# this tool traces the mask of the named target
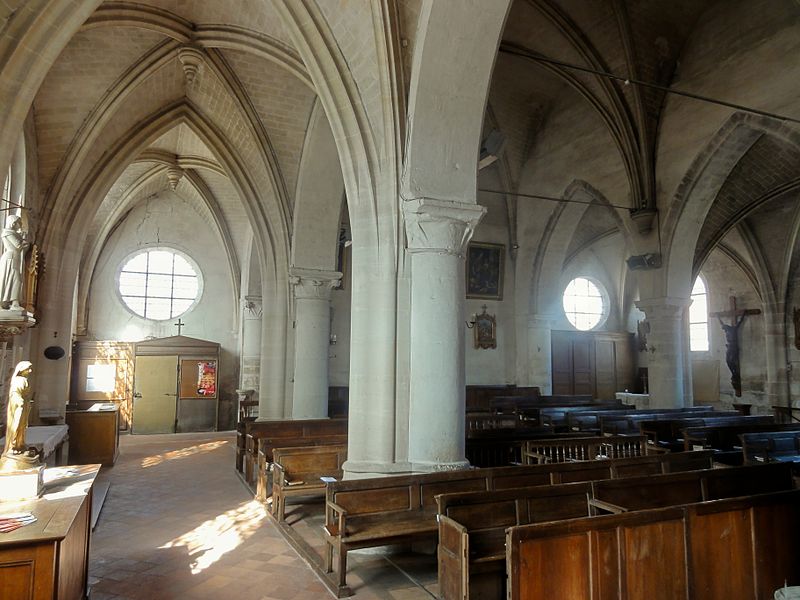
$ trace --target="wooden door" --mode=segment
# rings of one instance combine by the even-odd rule
[[[132,432],[138,434],[167,433],[175,433],[177,395],[178,385],[178,356],[137,356],[135,363],[135,387]]]
[[[553,331],[551,335],[552,345],[552,393],[556,395],[569,395],[573,394],[573,367],[572,344],[571,338],[562,332]]]
[[[572,340],[573,384],[573,390],[570,394],[581,395],[586,394],[595,396],[594,341],[590,336],[581,336]]]

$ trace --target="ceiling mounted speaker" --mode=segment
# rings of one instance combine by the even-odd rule
[[[65,355],[65,351],[63,347],[57,346],[50,346],[45,349],[43,353],[45,357],[50,360],[57,360],[63,358]]]

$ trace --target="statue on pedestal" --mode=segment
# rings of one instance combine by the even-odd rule
[[[38,464],[38,457],[35,451],[31,452],[25,441],[25,435],[31,407],[30,389],[28,377],[33,372],[32,363],[28,361],[22,361],[17,364],[10,383],[7,410],[7,416],[4,451],[0,460],[0,470],[5,470],[9,468],[28,468]]]
[[[24,272],[24,255],[30,244],[26,239],[26,234],[22,229],[21,218],[17,215],[9,215],[6,219],[5,227],[0,235],[4,252],[0,256],[0,306],[4,309],[21,310],[20,302],[22,295]]]

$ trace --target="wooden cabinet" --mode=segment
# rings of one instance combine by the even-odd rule
[[[108,466],[113,466],[119,453],[119,410],[116,404],[102,404],[98,403],[87,410],[72,410],[68,408],[66,415],[66,423],[69,427],[70,440],[69,457],[69,462],[73,464],[91,464],[98,463]]]
[[[38,521],[0,536],[0,600],[81,600],[88,595],[88,567],[91,514],[91,490],[100,465],[88,465],[81,467],[64,467],[47,469],[46,475],[63,474],[60,478],[47,482],[43,497],[35,500],[0,503],[0,514],[19,512],[31,512]]]
[[[616,392],[635,387],[635,362],[633,334],[623,333],[566,331],[553,331],[551,336],[552,342],[552,368],[553,394],[560,395],[591,394],[596,398],[613,400]]]

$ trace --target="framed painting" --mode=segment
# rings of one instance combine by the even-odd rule
[[[479,243],[469,243],[466,261],[466,298],[502,300],[505,246],[501,244]]]

